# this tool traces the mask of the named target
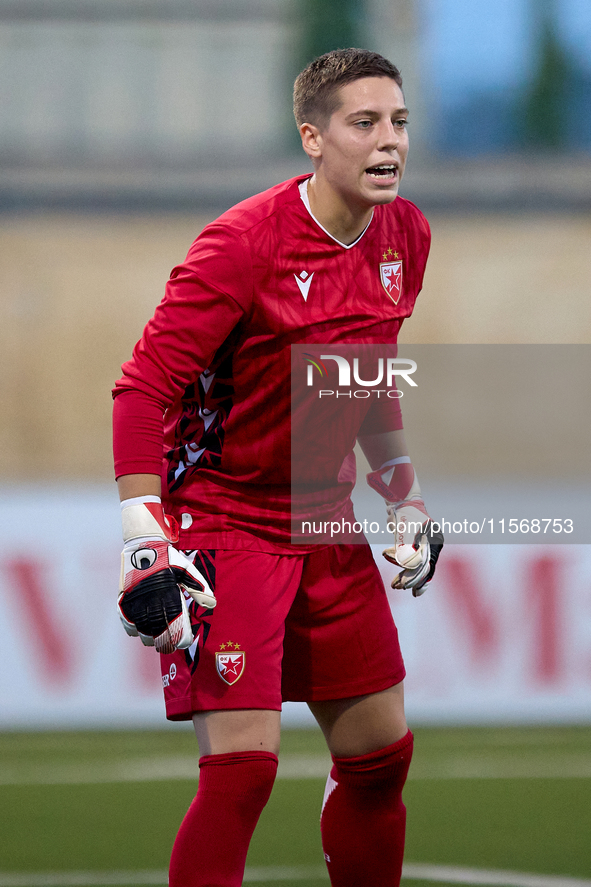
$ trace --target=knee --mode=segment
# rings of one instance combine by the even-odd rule
[[[335,783],[347,786],[353,789],[368,790],[379,788],[382,792],[387,791],[394,794],[401,794],[406,780],[411,761],[413,750],[413,733],[409,730],[405,736],[397,742],[384,748],[364,755],[353,757],[339,757],[333,756],[333,768],[331,772],[331,778]]]
[[[201,756],[199,763],[200,769],[199,792],[223,795],[226,800],[245,804],[249,807],[262,809],[268,801],[276,776],[278,761],[277,756],[271,752],[246,751],[216,755]]]

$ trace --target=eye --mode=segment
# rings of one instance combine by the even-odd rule
[[[356,122],[356,126],[363,129],[367,129],[371,127],[372,125],[372,121],[368,120],[361,120]]]
[[[393,121],[395,127],[400,128],[398,129],[403,129],[408,125],[409,121],[405,118],[400,118]]]

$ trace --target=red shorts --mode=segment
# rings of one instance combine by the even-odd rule
[[[167,716],[171,720],[190,719],[193,712],[226,709],[281,709],[282,700],[316,701],[351,697],[379,691],[402,681],[405,672],[396,629],[380,575],[368,545],[333,545],[305,555],[279,555],[243,550],[197,551],[196,566],[208,571],[219,602],[213,611],[206,611],[196,641],[190,649],[160,656]]]

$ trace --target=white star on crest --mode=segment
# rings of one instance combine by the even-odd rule
[[[388,278],[390,286],[395,287],[398,291],[400,288],[400,277],[401,271],[400,267],[396,268],[397,269],[392,268],[384,269],[384,276]]]
[[[225,674],[229,673],[237,677],[239,667],[241,663],[241,657],[235,658],[233,657],[225,663],[221,663]]]

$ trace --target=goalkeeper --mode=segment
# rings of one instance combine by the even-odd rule
[[[294,110],[303,145],[314,169],[235,206],[204,229],[170,277],[165,293],[114,390],[114,447],[124,535],[119,613],[126,631],[160,652],[167,718],[193,721],[201,754],[199,788],[175,840],[170,867],[170,887],[239,887],[250,839],[276,776],[282,700],[307,701],[324,734],[333,759],[322,808],[321,827],[324,852],[332,887],[396,887],[400,881],[406,817],[402,794],[414,742],[405,720],[403,698],[404,665],[386,593],[368,544],[291,544],[290,345],[393,344],[421,289],[430,240],[428,224],[416,206],[397,196],[408,152],[407,111],[397,68],[377,53],[354,49],[333,51],[311,63],[295,81]],[[334,481],[322,505],[329,520],[351,517],[351,448],[357,437],[371,465],[368,483],[383,496],[394,533],[384,555],[401,569],[392,586],[421,594],[433,574],[443,539],[434,534],[406,447],[397,401],[387,400],[353,410],[346,452],[327,452]]]

